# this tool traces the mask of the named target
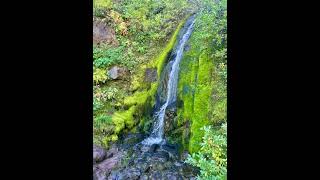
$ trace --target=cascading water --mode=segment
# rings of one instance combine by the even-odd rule
[[[169,63],[170,66],[171,64],[171,69],[169,74],[169,78],[167,84],[167,88],[166,101],[154,115],[154,123],[152,132],[150,136],[141,143],[145,145],[160,144],[164,143],[164,119],[167,106],[176,101],[177,89],[178,76],[179,70],[179,64],[183,54],[184,48],[184,47],[192,32],[194,23],[195,21],[194,14],[193,16],[189,18],[185,25],[183,29],[182,34],[180,34],[179,41],[175,48],[175,53],[176,53],[174,57]]]

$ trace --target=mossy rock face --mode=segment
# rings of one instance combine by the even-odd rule
[[[146,133],[150,130],[152,123],[152,119],[151,115],[156,101],[155,99],[160,80],[160,76],[161,72],[167,61],[171,51],[174,46],[176,42],[176,39],[183,24],[184,24],[185,20],[179,24],[179,25],[164,49],[157,57],[146,64],[141,66],[137,72],[141,72],[130,78],[132,79],[131,83],[130,90],[132,94],[123,99],[123,104],[118,107],[118,111],[112,115],[112,121],[114,125],[114,133],[109,136],[105,139],[106,143],[108,141],[117,140],[119,135],[122,133],[134,132],[139,131]]]
[[[204,134],[201,128],[207,125],[215,125],[226,120],[226,90],[220,88],[224,86],[222,83],[216,70],[215,58],[209,54],[212,54],[209,49],[201,49],[196,38],[197,34],[194,36],[192,35],[189,41],[188,51],[186,51],[180,64],[180,69],[178,87],[178,111],[178,117],[177,126],[186,128],[184,130],[179,132],[180,134],[175,136],[180,137],[180,141],[185,149],[191,153],[196,152],[200,149],[200,143]]]

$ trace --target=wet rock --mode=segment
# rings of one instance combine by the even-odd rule
[[[150,164],[148,163],[140,163],[136,164],[136,167],[143,173],[148,172],[150,169]]]
[[[133,168],[131,169],[129,169],[122,172],[118,179],[119,180],[135,180],[139,179],[139,178],[141,174],[142,173],[138,170],[140,169]]]
[[[150,151],[150,146],[143,146],[140,148],[141,152],[150,152],[149,149]]]
[[[174,164],[170,161],[168,161],[164,163],[164,167],[167,169],[173,168]]]
[[[149,179],[148,175],[144,175],[139,179],[142,180],[149,180]]]
[[[119,179],[119,175],[122,173],[118,170],[115,170],[111,171],[111,172],[109,176],[108,175],[108,180],[115,180]]]
[[[167,174],[166,172],[163,178],[165,180],[178,180],[179,176],[177,173],[169,172]]]
[[[161,171],[165,169],[166,169],[165,163],[161,162],[157,162],[153,164],[153,169],[157,171]]]
[[[184,165],[180,162],[174,162],[174,165],[177,167],[182,167]]]
[[[144,137],[143,134],[137,133],[131,133],[133,134],[129,134],[124,138],[123,143],[126,144],[134,145],[134,144],[138,143],[143,140]]]
[[[157,161],[164,162],[169,160],[169,154],[167,152],[163,151],[159,151],[159,152],[153,154],[152,159],[152,160]]]
[[[119,151],[116,155],[115,153],[112,158],[105,159],[105,160],[98,164],[94,166],[93,174],[94,180],[106,180],[108,175],[109,175],[114,167],[120,163],[120,158],[121,160],[122,155]]]
[[[143,162],[143,163],[147,161],[150,161],[153,157],[153,153],[147,152],[146,152],[141,155],[141,156],[143,160],[139,162]]]
[[[186,46],[185,44],[184,51],[186,51],[186,52],[190,50],[190,45],[188,43]]]
[[[118,46],[119,42],[117,40],[115,35],[115,31],[111,28],[107,26],[105,22],[101,19],[97,18],[93,18],[93,44],[99,45],[104,44],[109,44],[114,46]]]
[[[179,153],[178,150],[178,146],[176,145],[165,144],[161,146],[161,149],[169,153],[169,155],[171,158],[178,157]]]
[[[164,131],[166,135],[169,135],[173,133],[170,133],[176,129],[176,125],[177,117],[176,109],[172,108],[168,110],[167,110],[165,114],[165,122]]]
[[[145,72],[145,82],[153,82],[157,81],[157,74],[158,76],[157,72],[157,69],[155,68],[147,68]]]
[[[119,149],[112,157],[105,160],[98,165],[94,166],[94,176],[95,180],[106,180],[106,178],[109,180],[132,180],[139,179],[152,180],[150,179],[159,180],[193,180],[197,176],[198,170],[191,166],[179,160],[178,155],[173,158],[169,157],[178,151],[178,146],[173,144],[167,144],[148,146],[144,146],[139,144],[128,149]],[[130,163],[122,164],[124,163],[117,163],[120,165],[115,165],[112,167],[110,167],[110,159],[114,158],[119,157],[119,154],[124,154],[121,156],[128,158]],[[133,138],[137,134],[131,134],[127,139]],[[132,151],[133,150],[132,154],[128,153],[128,151]],[[145,152],[140,150],[146,148]],[[117,147],[122,148],[122,145]],[[109,161],[109,164],[104,162]]]
[[[106,151],[101,147],[94,145],[93,146],[93,159],[95,163],[100,162],[105,159],[106,155]]]
[[[96,165],[93,170],[93,180],[107,180],[107,172],[98,168],[97,167]]]
[[[180,170],[181,174],[182,174],[186,177],[194,177],[195,175],[200,173],[199,169],[192,166],[188,164],[184,164]]]
[[[150,146],[149,152],[152,153],[156,152],[156,151],[159,147],[159,145],[158,144],[154,144]]]
[[[125,68],[117,66],[113,66],[108,72],[108,76],[112,79],[114,80],[117,79],[125,79],[125,78],[128,74],[128,70]]]
[[[154,172],[151,176],[150,180],[151,179],[152,180],[158,180],[162,179],[162,174],[159,172]]]
[[[114,156],[112,155],[116,155],[114,154],[118,153],[118,148],[116,146],[112,146],[106,153],[106,158],[110,158]]]
[[[182,160],[180,161],[186,161],[189,156],[189,153],[186,151],[184,151],[181,155],[180,159]]]

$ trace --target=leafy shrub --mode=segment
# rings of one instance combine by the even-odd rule
[[[103,105],[103,103],[96,98],[93,98],[93,111],[96,111],[100,109]]]
[[[115,87],[103,87],[105,88],[96,87],[94,91],[94,98],[95,98],[99,101],[104,102],[117,99],[119,98],[119,92],[118,94],[119,90]]]
[[[94,68],[93,75],[93,79],[95,84],[104,83],[105,83],[108,78],[107,74],[106,69]]]
[[[124,47],[122,46],[120,46],[115,48],[111,48],[105,49],[95,48],[93,52],[93,57],[94,61],[93,63],[95,67],[101,68],[105,68],[109,66],[114,64],[121,63],[121,59],[123,58],[123,53]]]
[[[200,151],[189,156],[186,162],[192,165],[196,166],[200,168],[200,174],[197,178],[200,180],[222,180],[226,179],[227,169],[227,125],[225,122],[220,129],[216,132],[209,126],[203,128],[201,129],[205,131],[204,136],[202,139],[201,147]]]
[[[107,88],[104,92],[106,96],[107,99],[110,100],[115,99],[117,96],[117,94],[119,90],[118,89],[114,87],[109,87],[111,88]]]

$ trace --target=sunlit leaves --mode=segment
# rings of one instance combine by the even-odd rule
[[[221,180],[226,177],[227,169],[227,125],[226,123],[221,126],[219,130],[214,129],[209,126],[201,129],[205,131],[205,135],[202,139],[201,147],[200,151],[189,156],[186,163],[196,166],[200,168],[200,174],[198,177],[199,180],[210,180],[214,179]]]

